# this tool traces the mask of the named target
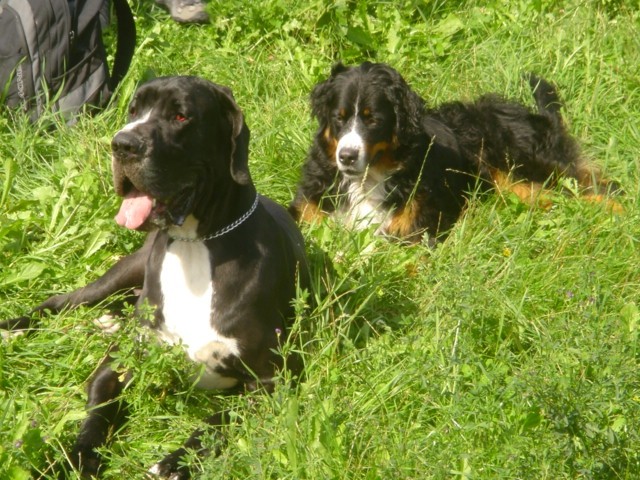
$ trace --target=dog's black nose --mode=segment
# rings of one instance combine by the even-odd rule
[[[145,145],[138,135],[132,132],[120,131],[114,137],[111,142],[112,152],[117,156],[134,157],[144,153]]]
[[[352,147],[345,147],[340,150],[338,155],[340,163],[346,166],[350,166],[354,164],[358,158],[359,154],[359,149]]]

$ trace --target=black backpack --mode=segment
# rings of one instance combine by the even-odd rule
[[[112,0],[117,21],[117,47],[112,72],[109,72],[102,36],[101,13],[108,18],[108,0],[0,0],[0,104],[22,109],[35,121],[49,107],[64,114],[70,121],[83,105],[105,106],[114,90],[127,71],[135,48],[135,26],[132,14],[126,0]]]

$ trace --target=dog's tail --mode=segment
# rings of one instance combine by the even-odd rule
[[[525,74],[531,88],[537,106],[540,113],[549,116],[552,120],[559,125],[563,124],[561,112],[562,103],[556,88],[550,83],[544,79],[532,73]]]
[[[619,183],[611,180],[604,179],[599,169],[592,163],[578,157],[568,173],[575,178],[583,189],[583,196],[596,201],[607,203],[612,210],[621,212],[622,208],[617,202],[607,199],[608,194],[624,194],[624,191]],[[528,73],[523,76],[529,82],[539,113],[549,118],[556,128],[565,132],[564,138],[569,138],[561,112],[562,102],[555,86],[543,78],[532,73]]]

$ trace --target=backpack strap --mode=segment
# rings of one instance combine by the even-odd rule
[[[109,91],[113,92],[128,70],[135,50],[136,34],[136,28],[131,10],[126,0],[111,0],[113,2],[114,10],[117,20],[117,44],[112,71],[109,77]],[[70,8],[73,25],[72,30],[78,32],[83,32],[88,26],[94,22],[104,4],[110,0],[66,0]]]
[[[110,78],[109,85],[110,91],[113,92],[126,73],[130,65],[134,53],[136,40],[136,29],[135,24],[131,10],[126,0],[113,0],[114,9],[117,19],[117,44],[113,67]]]

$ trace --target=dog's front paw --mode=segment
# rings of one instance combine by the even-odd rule
[[[115,334],[121,327],[121,324],[116,316],[110,314],[106,314],[95,320],[92,322],[106,334],[111,335]]]
[[[73,449],[70,455],[71,465],[80,472],[82,478],[92,478],[99,475],[102,464],[100,455],[91,447],[77,444]]]
[[[189,470],[185,465],[181,465],[181,461],[186,452],[185,448],[180,448],[167,456],[149,469],[149,473],[154,476],[171,480],[186,480],[190,478],[190,474]]]
[[[7,338],[24,333],[32,329],[36,328],[37,321],[29,316],[25,316],[12,319],[0,321],[0,333],[3,338]]]

